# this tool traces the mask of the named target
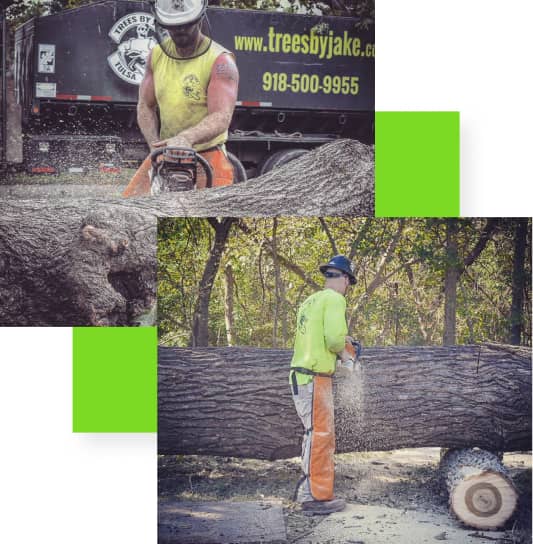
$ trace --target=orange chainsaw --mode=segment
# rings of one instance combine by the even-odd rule
[[[213,184],[213,171],[208,161],[201,155],[189,148],[175,147],[170,146],[155,150],[145,159],[122,194],[123,197],[143,196],[148,194],[155,195],[168,192],[188,191],[195,188],[197,181],[197,165],[201,167],[205,173],[206,182],[205,187],[210,189]]]
[[[179,147],[166,147],[153,151],[150,156],[151,160],[151,193],[153,196],[167,192],[178,192],[191,190],[196,187],[197,177],[197,166],[200,165],[204,170],[206,177],[206,188],[211,188],[213,183],[213,172],[210,165],[206,159],[192,149]]]
[[[349,353],[350,357],[347,361],[341,363],[341,367],[353,372],[357,365],[359,365],[359,358],[362,351],[362,347],[360,341],[351,340],[353,341],[346,342],[344,350]]]

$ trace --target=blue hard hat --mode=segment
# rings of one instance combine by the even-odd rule
[[[350,283],[352,285],[356,284],[356,279],[354,275],[355,266],[346,256],[342,255],[337,255],[332,257],[328,263],[324,264],[319,267],[321,273],[324,274],[328,268],[332,268],[340,271],[344,273],[349,277]]]

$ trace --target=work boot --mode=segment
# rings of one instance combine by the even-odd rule
[[[344,510],[346,506],[345,500],[338,498],[333,498],[332,500],[320,501],[308,501],[302,503],[302,510],[314,514],[325,515]]]

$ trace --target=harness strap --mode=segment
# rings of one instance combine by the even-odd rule
[[[290,367],[290,370],[303,374],[317,376],[327,377],[331,378],[332,374],[316,372],[312,370],[302,367]]]
[[[291,376],[291,380],[293,392],[294,395],[298,395],[298,386],[296,376],[296,372],[293,372]]]
[[[293,371],[291,375],[291,381],[293,393],[294,395],[298,395],[298,385],[296,375],[297,372],[303,374],[315,376],[330,377],[331,379],[332,375],[324,373],[319,373],[303,367],[290,367],[291,371]]]
[[[302,367],[290,367],[291,371],[293,371],[291,375],[291,381],[293,393],[294,395],[298,395],[298,385],[296,377],[296,372],[303,374],[315,376],[319,376],[331,378],[332,375],[324,373],[316,372],[306,368]]]

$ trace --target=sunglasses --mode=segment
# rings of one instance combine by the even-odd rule
[[[326,271],[323,275],[327,278],[337,278],[345,276],[347,277],[347,275],[341,272],[336,272]]]

